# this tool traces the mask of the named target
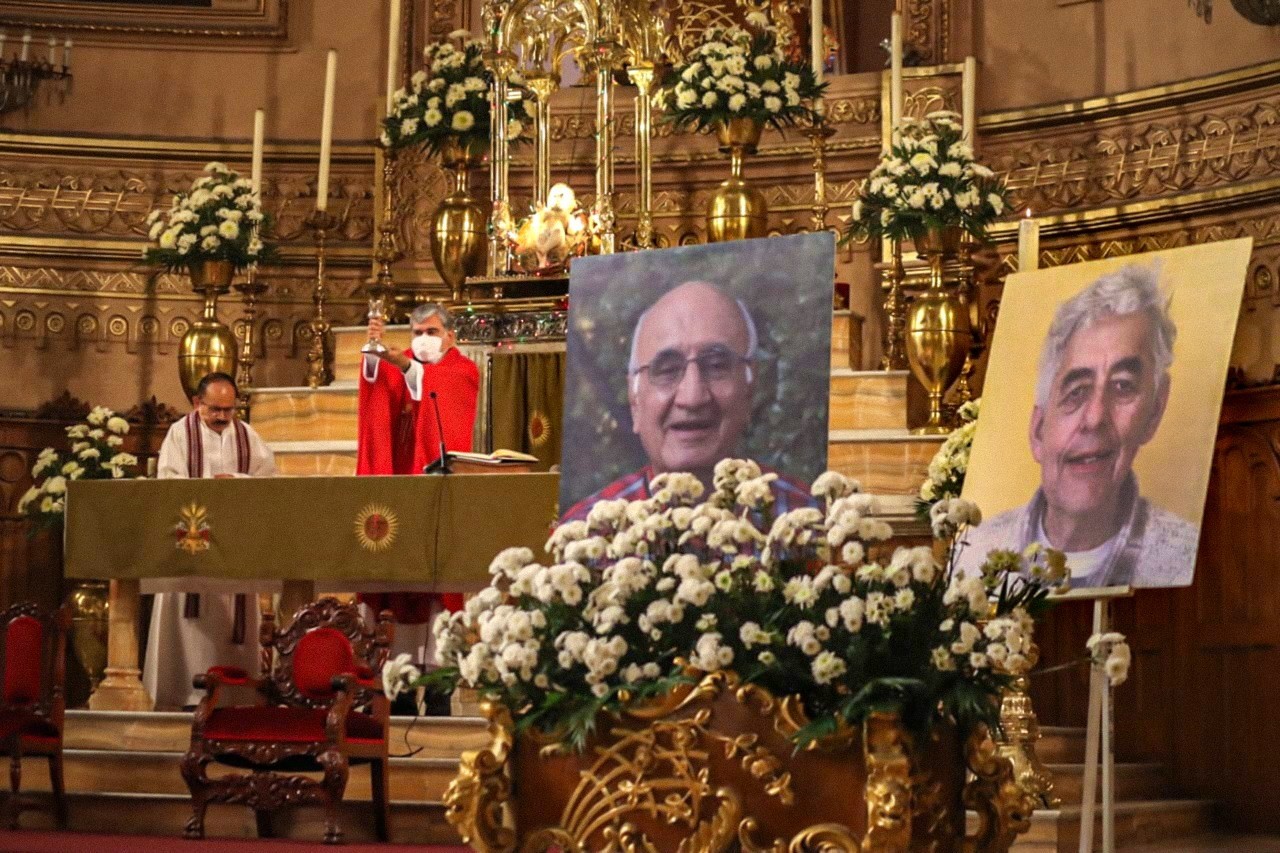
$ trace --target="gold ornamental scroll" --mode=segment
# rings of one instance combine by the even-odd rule
[[[475,590],[488,583],[488,563],[505,547],[526,546],[539,556],[556,511],[559,481],[556,473],[433,476],[95,481],[69,483],[65,540],[67,577],[133,579],[199,577],[312,581],[323,584],[404,583],[445,590]]]

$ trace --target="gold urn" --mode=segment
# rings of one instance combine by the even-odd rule
[[[907,355],[912,372],[925,388],[929,402],[929,418],[925,425],[914,430],[917,435],[944,435],[952,431],[943,408],[943,397],[961,374],[972,340],[972,330],[969,306],[946,281],[947,269],[955,267],[963,231],[953,227],[927,233],[915,239],[917,253],[930,264],[930,286],[914,298],[907,319]]]
[[[768,206],[763,194],[743,179],[743,163],[745,155],[756,152],[763,129],[763,122],[748,118],[735,118],[717,126],[716,131],[721,150],[730,154],[730,176],[713,191],[708,201],[707,218],[708,242],[718,242],[767,236]]]
[[[188,270],[193,290],[204,297],[202,316],[194,322],[181,339],[178,357],[179,376],[187,398],[192,397],[200,380],[209,373],[222,372],[235,377],[237,362],[237,342],[231,329],[217,319],[217,297],[229,290],[234,271],[231,261],[227,260],[204,261]]]
[[[92,689],[96,689],[104,674],[107,662],[107,647],[109,604],[109,585],[107,581],[85,580],[76,582],[67,598],[72,612],[72,644],[75,656],[88,676]]]
[[[486,256],[487,234],[487,216],[485,211],[469,193],[468,187],[469,169],[480,163],[480,155],[451,140],[441,148],[441,160],[444,167],[452,172],[453,189],[441,202],[433,215],[430,231],[430,245],[433,261],[445,285],[449,288],[451,301],[455,303],[462,301],[462,292],[467,277],[482,273]]]

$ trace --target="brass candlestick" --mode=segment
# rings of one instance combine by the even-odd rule
[[[1033,798],[1039,807],[1052,808],[1059,806],[1062,801],[1055,792],[1052,774],[1037,755],[1036,744],[1040,738],[1040,728],[1028,691],[1028,675],[1038,661],[1039,648],[1032,642],[1025,656],[1025,662],[1016,671],[1000,665],[1000,670],[1014,676],[1014,681],[1001,697],[1000,711],[1001,731],[997,741],[999,754],[1010,760],[1014,771],[1014,778],[1022,789]]]
[[[883,370],[903,370],[909,366],[904,344],[906,325],[906,309],[903,288],[905,277],[901,241],[892,240],[892,262],[888,276],[888,293],[885,303],[886,325],[884,347],[881,366]]]
[[[242,323],[243,332],[236,379],[239,392],[237,408],[240,417],[247,420],[249,413],[249,399],[253,386],[252,371],[255,360],[255,342],[257,299],[267,290],[267,286],[257,280],[257,265],[253,264],[248,269],[245,282],[234,286],[235,290],[241,294],[244,306],[244,315]]]
[[[387,303],[394,299],[395,286],[391,266],[400,256],[395,238],[394,211],[392,196],[392,180],[395,154],[393,149],[384,148],[382,152],[383,161],[382,210],[379,226],[379,239],[373,256],[378,265],[378,270],[371,284],[368,319],[381,318],[385,323],[388,319]],[[387,350],[380,341],[371,340],[362,346],[362,351],[376,354]]]
[[[326,233],[338,225],[339,220],[326,210],[316,209],[304,223],[313,230],[316,244],[316,258],[317,264],[316,281],[312,297],[316,312],[309,325],[312,336],[311,344],[307,357],[307,384],[311,389],[327,385],[332,381],[331,359],[332,353],[331,338],[331,324],[325,315],[325,300],[327,293],[325,261]]]
[[[811,142],[813,153],[813,164],[815,196],[812,211],[812,230],[815,232],[827,229],[826,221],[829,210],[827,199],[825,150],[827,140],[835,134],[835,130],[825,122],[825,117],[819,109],[819,117],[816,123],[805,131]]]

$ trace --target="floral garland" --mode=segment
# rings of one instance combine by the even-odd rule
[[[894,131],[892,145],[860,187],[853,209],[850,236],[886,237],[897,240],[913,239],[931,231],[957,226],[977,238],[984,238],[986,229],[1008,206],[1005,184],[988,168],[975,160],[972,148],[964,139],[955,112],[932,112],[923,119],[902,118]]]
[[[490,93],[494,74],[484,63],[485,42],[467,38],[467,30],[458,30],[442,41],[427,45],[424,51],[424,68],[413,74],[408,89],[397,90],[393,97],[393,111],[384,119],[380,143],[391,150],[421,144],[432,154],[438,154],[444,145],[454,141],[470,153],[487,151],[490,137]],[[508,78],[519,98],[509,102],[508,139],[518,140],[534,115],[533,100],[521,94],[522,79],[514,73]]]
[[[929,547],[899,548],[891,555],[883,553],[893,530],[874,516],[876,499],[859,492],[857,483],[830,471],[814,482],[813,493],[824,504],[772,516],[772,479],[752,461],[725,460],[716,467],[713,494],[702,503],[703,485],[688,473],[655,476],[651,499],[599,501],[585,520],[561,524],[545,547],[555,564],[542,566],[525,547],[502,551],[489,568],[494,580],[458,613],[442,615],[434,627],[440,670],[411,682],[449,690],[462,680],[510,708],[520,727],[560,733],[583,748],[599,711],[616,711],[629,701],[662,694],[704,672],[731,670],[746,682],[761,684],[776,695],[799,694],[813,723],[795,735],[799,746],[862,720],[874,709],[893,708],[920,731],[945,718],[966,727],[996,721],[999,692],[1010,680],[1001,663],[1013,665],[1028,652],[1034,620],[1050,590],[1065,577],[1065,563],[1058,552],[994,552],[979,575],[956,572],[954,558],[939,565]],[[962,542],[965,529],[980,519],[972,503],[950,501],[934,533]]]
[[[251,183],[220,162],[210,162],[205,168],[206,175],[195,180],[190,192],[176,194],[168,211],[154,210],[148,215],[149,237],[154,245],[144,250],[145,260],[172,270],[192,269],[205,261],[218,260],[230,261],[236,269],[243,269],[253,263],[270,259],[270,249],[259,236],[268,226],[257,195],[252,189]]]
[[[674,69],[671,81],[659,90],[656,103],[677,127],[709,128],[739,118],[750,119],[776,127],[791,126],[802,120],[813,120],[817,116],[806,103],[821,95],[826,85],[817,83],[811,68],[804,63],[788,59],[762,14],[748,17],[753,30],[735,26],[710,28],[706,33],[703,42],[690,53],[685,64]]]
[[[126,420],[107,408],[98,406],[92,409],[84,423],[66,427],[66,433],[71,442],[69,453],[46,447],[39,454],[32,470],[32,476],[40,481],[29,489],[19,501],[18,512],[27,516],[33,523],[33,530],[60,525],[64,516],[67,481],[82,479],[120,479],[131,475],[139,462],[133,454],[119,450],[130,427]]]

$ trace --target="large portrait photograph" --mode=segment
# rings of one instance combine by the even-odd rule
[[[963,496],[979,505],[985,521],[969,531],[960,559],[961,569],[977,569],[992,549],[1022,550],[1036,543],[1065,552],[1073,590],[1120,586],[1175,587],[1191,584],[1228,364],[1252,243],[1245,239],[1063,266],[1013,275],[1005,284]]]
[[[570,284],[560,504],[563,520],[583,518],[598,499],[647,498],[650,480],[659,473],[681,471],[696,474],[709,488],[715,463],[727,458],[750,458],[774,474],[775,512],[809,503],[808,485],[826,466],[835,236],[826,232],[581,258],[572,265]]]

